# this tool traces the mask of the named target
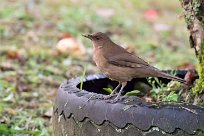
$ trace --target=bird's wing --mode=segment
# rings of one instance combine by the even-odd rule
[[[120,66],[123,67],[129,67],[134,68],[138,67],[136,68],[148,66],[150,65],[142,59],[133,54],[129,53],[121,53],[113,56],[112,55],[107,57],[106,58],[108,62],[114,65]]]

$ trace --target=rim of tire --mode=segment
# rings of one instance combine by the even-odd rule
[[[100,125],[107,121],[111,123],[118,128],[125,128],[130,124],[143,131],[147,131],[155,127],[160,129],[166,133],[174,133],[179,129],[189,134],[193,134],[204,133],[204,107],[200,107],[195,105],[183,103],[178,104],[166,103],[148,103],[144,101],[138,97],[132,96],[122,96],[120,101],[111,104],[110,100],[106,100],[102,99],[103,94],[94,93],[91,89],[91,87],[89,91],[85,90],[80,90],[78,87],[81,81],[81,77],[77,77],[64,82],[60,85],[54,108],[54,113],[61,115],[66,119],[72,117],[77,121],[82,121],[87,118],[94,122],[95,125]],[[93,83],[91,82],[98,82],[102,87],[104,82],[112,82],[102,74],[97,74],[95,75],[89,75],[84,78],[84,85]]]

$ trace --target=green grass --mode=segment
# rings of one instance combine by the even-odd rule
[[[4,124],[0,124],[0,133],[2,136],[13,135],[23,135],[28,134],[34,136],[40,136],[41,132],[40,134],[40,131],[33,131],[21,130],[9,128],[8,126]]]
[[[81,79],[80,88],[81,91],[83,87],[84,78],[86,73],[86,67],[85,65]]]

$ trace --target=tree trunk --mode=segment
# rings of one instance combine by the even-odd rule
[[[180,0],[182,6],[184,10],[184,15],[187,25],[187,27],[190,32],[190,36],[189,38],[191,47],[194,48],[196,55],[199,61],[198,70],[199,78],[195,83],[195,85],[192,90],[193,90],[193,94],[197,97],[195,97],[196,102],[194,103],[199,103],[203,105],[204,105],[204,0]]]

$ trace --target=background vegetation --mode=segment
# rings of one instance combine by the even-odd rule
[[[44,136],[51,135],[51,126],[50,119],[52,111],[52,105],[57,89],[61,82],[69,78],[82,75],[84,66],[87,66],[87,74],[100,72],[91,61],[92,47],[90,41],[82,37],[80,34],[99,31],[108,32],[113,40],[139,55],[151,64],[161,69],[175,69],[179,68],[183,69],[191,67],[195,68],[196,60],[193,49],[190,49],[188,38],[188,33],[186,29],[186,25],[183,18],[182,11],[179,1],[151,0],[122,0],[118,1],[88,0],[80,1],[82,0],[23,0],[19,1],[15,0],[5,0],[0,2],[0,135],[42,135]],[[67,53],[61,51],[57,45],[58,41],[66,37],[70,38],[70,34],[74,42],[67,45],[85,47],[74,50],[65,50]]]

